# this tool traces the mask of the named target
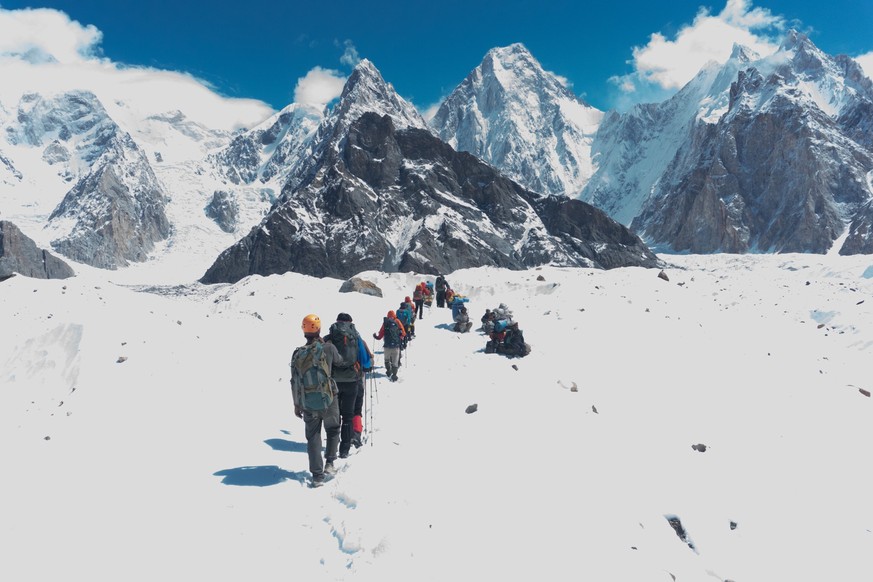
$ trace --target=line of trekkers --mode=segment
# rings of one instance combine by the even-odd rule
[[[325,337],[321,335],[321,320],[316,314],[309,314],[303,319],[302,328],[306,343],[294,351],[290,365],[295,415],[304,420],[310,471],[312,475],[311,486],[318,486],[336,472],[335,459],[348,457],[352,446],[362,447],[366,399],[365,394],[367,378],[373,383],[374,355],[355,327],[351,315],[340,312]],[[444,277],[440,274],[433,283],[423,281],[415,286],[411,297],[405,297],[396,311],[388,311],[378,332],[373,334],[374,339],[383,340],[385,372],[390,381],[396,382],[401,362],[401,353],[415,337],[415,322],[424,317],[424,305],[431,306],[435,294],[438,307],[451,307],[455,332],[466,333],[473,326],[466,309],[467,298],[453,291]],[[485,311],[482,329],[490,338],[484,352],[521,357],[531,352],[508,308],[501,303],[499,309]],[[322,459],[322,426],[327,436],[326,448]],[[370,416],[368,425],[372,426],[372,407],[368,406]]]

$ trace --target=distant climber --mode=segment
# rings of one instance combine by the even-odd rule
[[[384,339],[384,355],[386,374],[391,381],[397,381],[397,372],[400,366],[400,350],[402,341],[406,334],[404,328],[397,318],[393,310],[388,312],[378,333],[374,333],[373,336],[376,340]]]

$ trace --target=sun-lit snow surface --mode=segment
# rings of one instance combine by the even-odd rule
[[[600,580],[812,580],[869,581],[873,576],[873,474],[867,448],[873,437],[873,401],[858,390],[873,390],[873,262],[868,256],[670,256],[669,282],[644,269],[470,270],[449,274],[454,288],[470,297],[470,312],[476,322],[486,308],[505,301],[513,310],[534,352],[522,361],[484,354],[482,335],[449,332],[449,310],[428,310],[395,385],[384,381],[380,346],[370,443],[341,464],[338,477],[319,490],[309,489],[303,423],[293,416],[286,363],[300,339],[299,320],[310,311],[329,321],[340,311],[350,312],[366,338],[420,279],[412,275],[363,273],[382,288],[386,299],[337,292],[341,281],[293,275],[248,278],[233,286],[145,288],[112,284],[115,274],[86,268],[70,281],[39,281],[17,276],[0,284],[0,433],[3,476],[0,492],[0,580],[151,580],[160,579],[441,580],[505,579]],[[695,550],[677,538],[666,516],[678,516]]]

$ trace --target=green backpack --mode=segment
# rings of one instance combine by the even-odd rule
[[[324,354],[324,348],[321,342],[316,341],[310,344],[296,349],[292,357],[291,365],[292,371],[292,376],[302,388],[302,405],[304,409],[316,411],[320,411],[329,408],[333,401],[334,395],[333,383],[330,376],[330,367]]]

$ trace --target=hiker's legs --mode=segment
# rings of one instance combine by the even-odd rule
[[[400,350],[399,348],[384,348],[384,355],[386,367],[386,373],[389,377],[395,374],[399,368]]]
[[[425,300],[421,299],[419,300],[414,300],[416,311],[417,316],[419,319],[423,319],[423,309],[424,301]]]
[[[355,397],[354,415],[358,416],[362,415],[364,397],[365,395],[365,380],[366,376],[362,374],[358,381],[358,385],[356,399]]]
[[[326,435],[327,435],[325,456],[326,460],[332,462],[337,458],[337,454],[340,441],[340,430],[341,422],[338,402],[338,398],[335,398],[329,408],[323,412],[323,418]]]
[[[352,418],[355,412],[355,406],[358,393],[358,381],[351,382],[337,382],[338,392],[338,403],[341,422],[339,452],[341,456],[348,454],[351,446]]]
[[[324,473],[324,462],[322,456],[322,438],[321,434],[322,424],[322,419],[320,414],[304,410],[303,415],[305,426],[305,434],[307,442],[307,449],[309,460],[309,469],[313,476],[320,475]]]

